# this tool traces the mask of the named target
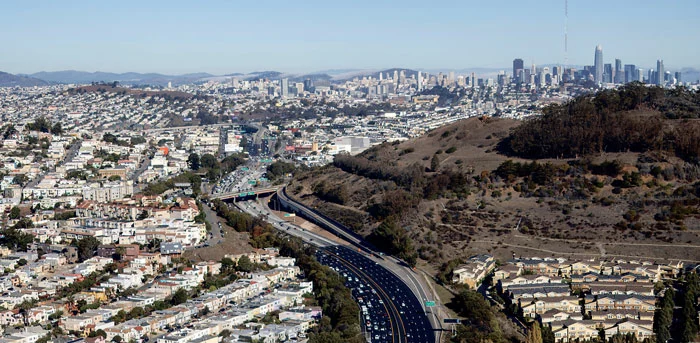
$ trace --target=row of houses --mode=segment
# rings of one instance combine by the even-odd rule
[[[132,203],[135,201],[128,199],[123,201],[101,202],[86,200],[75,208],[77,217],[92,218],[107,218],[132,221],[136,221],[143,218],[138,218],[145,212],[148,218],[152,218],[157,221],[162,220],[168,221],[170,220],[181,219],[185,221],[193,221],[195,217],[200,213],[194,198],[181,197],[176,199],[175,203],[169,206],[161,207],[139,205]]]
[[[561,260],[517,259],[507,263],[496,270],[493,278],[497,292],[510,304],[516,304],[523,317],[538,320],[544,325],[550,326],[557,342],[568,342],[574,340],[585,340],[598,337],[602,330],[607,337],[617,334],[633,334],[640,340],[653,337],[652,329],[656,300],[653,283],[668,275],[678,273],[667,266],[643,263],[613,262],[569,262]]]
[[[219,330],[230,329],[271,312],[300,303],[304,294],[312,291],[312,284],[308,282],[299,283],[295,286],[288,284],[269,293],[265,291],[283,282],[295,280],[301,271],[296,267],[278,267],[271,270],[251,275],[251,279],[242,279],[215,291],[206,293],[183,304],[161,311],[157,311],[148,317],[142,319],[130,321],[105,329],[108,341],[119,335],[123,340],[136,339],[144,334],[170,327],[191,323],[194,317],[206,309],[212,312],[217,312],[216,320],[223,321],[225,325],[218,325]],[[220,312],[224,307],[228,310]]]
[[[676,277],[682,270],[684,265],[681,261],[662,264],[651,261],[635,260],[610,259],[592,260],[569,260],[562,258],[518,258],[508,262],[516,268],[522,268],[523,271],[539,275],[556,276],[571,278],[588,274],[609,275],[620,275],[629,274],[638,276],[640,278],[648,277],[651,282],[656,282],[662,279]]]

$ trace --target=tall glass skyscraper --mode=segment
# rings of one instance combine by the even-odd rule
[[[603,82],[608,83],[612,83],[613,81],[613,71],[612,64],[604,64],[603,81]]]
[[[595,53],[594,76],[594,82],[599,83],[603,82],[604,65],[603,60],[603,56],[602,47],[603,46],[599,45],[596,48]]]
[[[516,79],[516,82],[520,82],[524,81],[519,79],[520,72],[518,71],[522,71],[524,68],[524,63],[522,59],[517,58],[513,60],[513,78]]]
[[[664,75],[665,77],[665,72],[663,62],[663,60],[657,60],[656,82],[657,85],[663,85],[665,84]]]
[[[632,64],[631,64],[624,65],[625,74],[624,72],[625,79],[625,82],[639,81],[639,77],[637,74],[637,70],[636,65]]]
[[[282,78],[280,81],[280,93],[281,97],[285,98],[288,97],[289,86],[288,85],[288,79],[286,78]]]
[[[627,82],[626,81],[625,74],[622,68],[622,63],[620,59],[615,59],[615,69],[613,74],[614,78],[613,82],[618,84]]]

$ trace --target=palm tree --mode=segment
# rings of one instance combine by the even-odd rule
[[[22,316],[24,325],[27,326],[29,325],[28,318],[28,310],[34,307],[34,303],[32,301],[24,300],[19,306],[19,312]]]
[[[67,312],[72,313],[75,306],[75,300],[73,295],[71,294],[66,298],[67,304],[66,302],[67,308]]]

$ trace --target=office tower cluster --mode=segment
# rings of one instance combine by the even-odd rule
[[[512,81],[517,84],[538,86],[557,85],[562,82],[592,82],[598,85],[603,84],[622,84],[632,82],[639,82],[664,86],[670,86],[682,83],[681,72],[672,73],[664,68],[664,60],[657,60],[656,69],[645,70],[633,64],[623,64],[622,59],[614,59],[614,63],[605,63],[602,45],[595,46],[594,65],[585,66],[581,69],[557,66],[551,67],[537,67],[533,64],[529,69],[525,67],[523,59],[517,58],[513,60],[512,71]]]
[[[662,86],[678,84],[682,82],[680,72],[671,73],[665,69],[663,60],[657,60],[656,69],[649,69],[645,75],[644,69],[638,68],[633,64],[627,64],[623,65],[621,59],[615,59],[614,65],[610,63],[604,63],[602,46],[598,45],[595,50],[594,65],[584,67],[583,71],[580,76],[585,79],[593,80],[597,84],[622,84],[632,82],[640,82]]]
[[[557,85],[561,82],[564,75],[562,67],[558,66],[551,67],[547,66],[542,67],[538,67],[533,63],[530,68],[525,68],[523,60],[519,58],[513,59],[512,74],[512,81],[517,84],[520,84],[536,86]]]

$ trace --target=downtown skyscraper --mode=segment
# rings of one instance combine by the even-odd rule
[[[423,72],[419,71],[417,73],[417,90],[418,92],[422,91],[422,86],[423,82],[422,73]]]
[[[615,69],[613,75],[613,82],[617,84],[625,83],[626,82],[625,73],[623,69],[622,62],[620,59],[615,59]]]
[[[280,81],[280,96],[283,98],[287,98],[288,96],[289,88],[288,79],[286,78],[282,78]]]
[[[522,72],[524,68],[524,63],[522,59],[518,58],[517,58],[513,60],[513,72],[512,76],[514,80],[522,82],[524,80],[519,80]]]
[[[594,76],[594,80],[597,84],[598,83],[604,82],[603,78],[604,68],[603,55],[602,46],[598,45],[595,50]]]
[[[664,85],[665,83],[665,71],[664,67],[663,60],[657,60],[656,82],[657,85]]]

